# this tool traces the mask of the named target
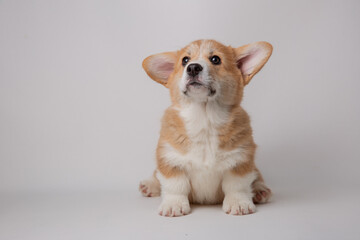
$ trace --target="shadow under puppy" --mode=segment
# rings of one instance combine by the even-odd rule
[[[162,202],[159,208],[159,214],[165,216],[179,216],[188,214],[190,210],[190,203],[211,204],[223,203],[223,211],[229,214],[238,215],[243,215],[255,212],[255,203],[264,203],[270,198],[271,194],[254,162],[254,157],[256,146],[253,140],[249,116],[240,105],[242,99],[244,87],[268,60],[272,52],[272,46],[266,42],[258,42],[236,48],[225,46],[213,40],[199,40],[191,43],[179,51],[162,53],[149,56],[143,62],[143,68],[151,78],[169,89],[171,98],[171,106],[166,110],[162,120],[162,125],[156,153],[157,167],[152,178],[140,182],[140,191],[144,196],[151,197],[162,195]]]

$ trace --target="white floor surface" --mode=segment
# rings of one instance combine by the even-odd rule
[[[275,186],[273,199],[270,203],[258,206],[258,210],[255,214],[244,216],[230,216],[223,213],[220,205],[210,206],[201,206],[193,205],[191,214],[185,217],[169,218],[158,216],[156,210],[160,202],[160,198],[144,198],[134,189],[116,192],[80,193],[74,193],[2,195],[0,205],[0,239],[6,240],[77,239],[222,239],[359,239],[360,233],[360,194],[350,189],[341,189],[331,188],[319,191],[314,188],[310,191],[302,191],[305,189],[280,187]]]

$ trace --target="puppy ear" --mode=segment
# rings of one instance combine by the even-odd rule
[[[166,53],[161,53],[149,56],[143,61],[142,65],[148,76],[157,82],[167,87],[167,83],[170,76],[174,69],[177,55],[176,52],[164,52]]]
[[[244,82],[244,85],[248,84],[254,75],[259,71],[260,71],[271,55],[273,49],[271,44],[266,42],[258,42],[239,47],[234,49],[236,57],[236,63],[242,74]]]

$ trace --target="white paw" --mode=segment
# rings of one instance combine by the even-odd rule
[[[250,197],[245,196],[240,194],[229,194],[231,195],[226,195],[223,202],[223,211],[228,214],[235,215],[244,215],[254,213],[256,210],[256,208]]]
[[[141,181],[139,185],[139,190],[143,196],[148,197],[153,197],[160,196],[160,186],[159,182],[153,179],[153,178],[149,178],[151,179]]]
[[[186,215],[190,213],[190,206],[188,198],[185,196],[178,196],[174,195],[172,196],[165,196],[158,210],[159,211],[159,215],[169,217],[174,217]]]
[[[262,182],[255,182],[253,185],[253,194],[254,194],[253,198],[253,202],[256,203],[264,203],[268,202],[272,195],[272,193],[270,189]]]

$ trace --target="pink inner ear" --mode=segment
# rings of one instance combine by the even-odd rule
[[[247,56],[240,58],[237,62],[237,67],[242,71],[240,72],[244,73],[246,67],[247,67],[245,63],[247,62],[250,57],[250,55],[247,55]]]
[[[243,75],[250,75],[261,62],[264,58],[266,56],[266,52],[260,48],[253,48],[255,49],[251,49],[249,52],[245,53],[238,59],[237,64],[238,67],[241,71]]]
[[[162,58],[158,58],[160,59],[156,59],[153,63],[152,69],[154,70],[155,75],[156,75],[160,78],[167,80],[167,79],[174,69],[174,63],[167,60],[169,59]]]

